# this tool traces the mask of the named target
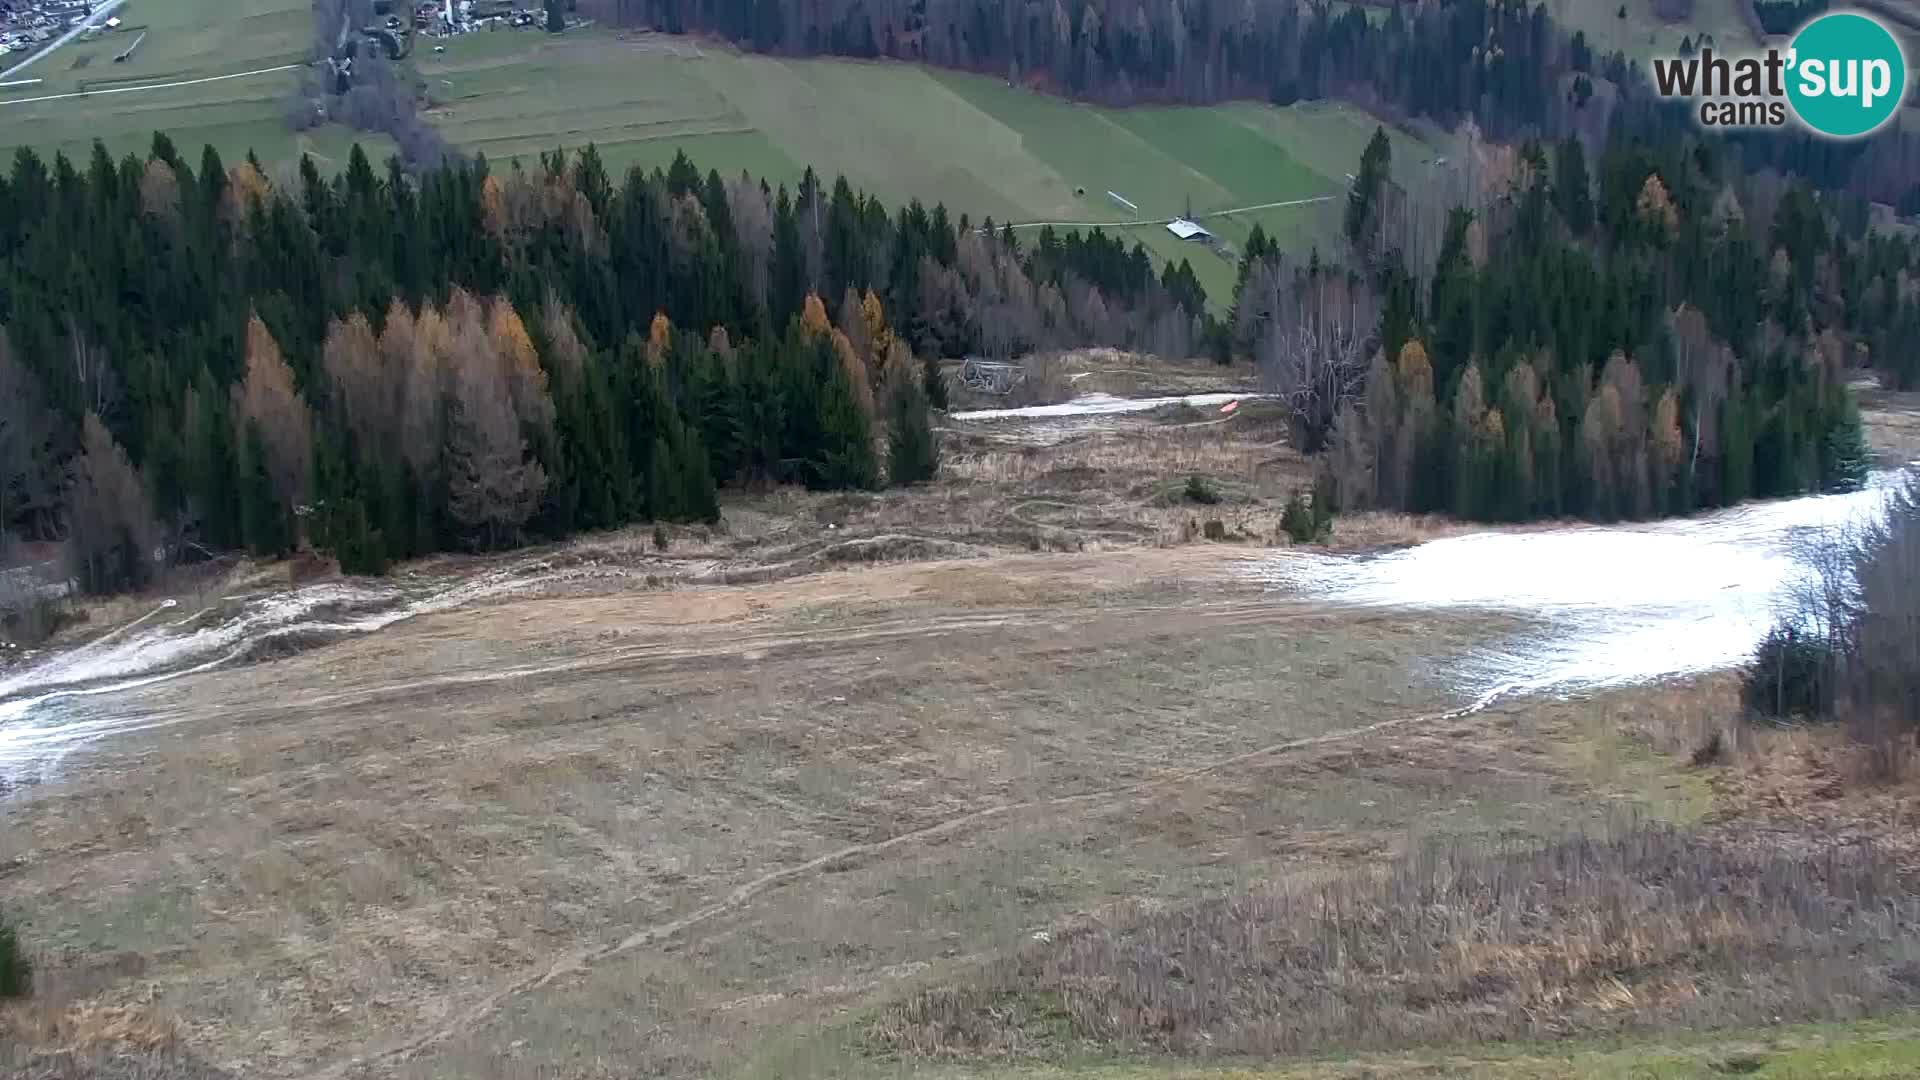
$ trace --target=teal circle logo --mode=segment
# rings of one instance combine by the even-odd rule
[[[1852,12],[1835,12],[1814,19],[1799,31],[1790,45],[1786,93],[1795,112],[1815,132],[1838,138],[1852,138],[1872,133],[1894,116],[1903,103],[1907,87],[1907,65],[1898,39],[1876,20]]]

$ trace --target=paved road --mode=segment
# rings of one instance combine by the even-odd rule
[[[103,21],[126,0],[107,0],[95,7],[91,15],[84,18],[66,33],[20,62],[0,73],[0,82],[8,79],[79,36],[87,26]]]

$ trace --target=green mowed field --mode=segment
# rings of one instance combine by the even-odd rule
[[[1146,244],[1157,259],[1189,258],[1215,302],[1224,303],[1234,267],[1205,246],[1175,240],[1159,222],[1192,211],[1228,244],[1239,246],[1255,222],[1300,252],[1336,242],[1340,194],[1376,121],[1360,110],[1341,105],[1100,108],[1035,93],[997,79],[894,63],[764,57],[667,35],[501,30],[421,43],[414,62],[431,98],[427,116],[457,147],[503,166],[514,159],[531,166],[544,151],[596,145],[611,171],[664,166],[683,151],[701,168],[794,184],[809,164],[827,178],[839,174],[894,205],[916,198],[980,220],[1101,224]],[[245,0],[243,15],[222,14],[222,0],[130,0],[122,15],[152,34],[126,65],[110,61],[131,40],[123,33],[66,46],[35,66],[44,83],[0,96],[0,152],[22,144],[83,158],[97,137],[116,155],[145,150],[155,129],[167,131],[190,156],[209,141],[230,161],[250,151],[281,169],[304,152],[337,165],[357,137],[383,158],[392,144],[332,127],[296,136],[285,128],[296,74],[288,70],[181,86],[143,87],[251,72],[299,61],[311,21],[299,0]],[[1434,150],[1396,132],[1396,168],[1430,160]],[[1137,213],[1107,197],[1110,190],[1135,203]],[[1325,198],[1304,207],[1265,205]]]
[[[1235,215],[1205,218],[1210,229],[1233,245],[1242,244],[1255,221],[1301,252],[1335,243],[1339,203],[1245,209],[1340,194],[1376,121],[1349,106],[1318,104],[1281,109],[1244,102],[1205,108],[1101,109],[1011,87],[1003,80],[895,63],[762,57],[663,35],[582,34],[558,40],[533,33],[470,34],[417,61],[436,103],[430,115],[456,145],[498,161],[535,159],[541,151],[595,145],[612,170],[663,165],[683,151],[700,166],[792,183],[809,164],[897,204],[911,198],[999,222],[1101,223],[1148,246],[1158,260],[1188,258],[1216,301],[1231,288],[1233,266],[1205,247],[1176,240],[1158,223],[1182,213]],[[1433,149],[1396,132],[1396,165],[1429,162]],[[1137,214],[1107,197],[1110,190],[1136,204]]]
[[[268,164],[290,160],[303,151],[342,159],[352,139],[345,131],[321,131],[297,138],[284,123],[295,74],[286,70],[153,90],[129,89],[148,84],[181,83],[302,63],[312,26],[309,6],[299,0],[244,0],[237,15],[234,0],[131,0],[115,11],[124,24],[120,31],[64,45],[16,77],[41,79],[39,84],[0,92],[0,152],[27,145],[49,155],[56,150],[83,161],[97,138],[115,155],[146,150],[156,129],[167,131],[184,153],[196,158],[202,145],[212,143],[230,162],[254,148]],[[128,61],[113,61],[143,33],[147,34]]]
[[[0,103],[0,151],[10,156],[14,147],[31,146],[46,157],[58,150],[77,162],[85,162],[96,138],[117,158],[129,152],[145,156],[155,131],[166,131],[184,156],[197,164],[202,146],[212,144],[230,165],[254,150],[270,169],[290,165],[302,153],[311,153],[324,168],[343,164],[354,141],[360,141],[377,162],[393,150],[386,137],[356,133],[336,125],[296,134],[287,129],[284,118],[288,102],[290,72],[165,90],[9,106]],[[75,114],[84,111],[90,122],[76,130]]]
[[[303,62],[313,29],[310,5],[299,0],[129,0],[114,12],[124,25],[91,41],[76,40],[40,60],[20,76],[42,78],[36,93],[56,93],[140,82],[185,80]],[[143,31],[146,35],[128,61],[115,63],[113,57],[130,47]]]

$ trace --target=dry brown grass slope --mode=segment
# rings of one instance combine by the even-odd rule
[[[1661,826],[1623,827],[1602,834],[1515,848],[1449,841],[1414,849],[1382,870],[1156,911],[1134,912],[1051,936],[961,988],[929,991],[888,1012],[870,1033],[877,1048],[903,1054],[984,1058],[1093,1051],[1266,1057],[1594,1035],[1646,1027],[1707,1028],[1806,1019],[1840,1019],[1920,1005],[1920,898],[1901,883],[1894,864],[1867,847],[1828,847],[1813,859],[1759,851]]]
[[[419,618],[378,634],[277,661],[153,686],[122,705],[195,719],[101,747],[61,782],[27,791],[0,827],[0,896],[54,971],[133,952],[142,974],[113,980],[90,1000],[174,1015],[194,1051],[243,1075],[299,1075],[369,1057],[388,1075],[402,1065],[379,1051],[409,1044],[434,1051],[405,1069],[483,1076],[516,1039],[565,1075],[581,1046],[668,1066],[690,1055],[715,1066],[754,1046],[698,1038],[712,1007],[839,971],[849,985],[885,984],[953,949],[988,950],[1076,905],[1236,880],[1317,835],[1333,850],[1376,850],[1415,816],[1452,805],[1439,771],[1328,774],[1309,808],[1301,791],[1246,805],[1241,772],[1278,767],[1287,753],[1205,777],[1191,770],[1278,744],[1443,709],[1453,696],[1443,684],[1400,681],[1407,656],[1461,653],[1499,621],[1321,615],[1239,590],[1229,547],[889,566],[771,584],[532,599]],[[694,966],[646,1010],[672,1037],[643,1038],[614,1010],[572,996],[603,977],[620,982],[663,963]],[[1544,780],[1527,770],[1499,778],[1513,808],[1551,799]],[[763,1031],[783,1010],[739,1007],[728,1013]],[[1139,810],[1208,805],[1205,823]],[[711,934],[726,942],[724,958],[690,960]],[[800,995],[787,1008],[841,999]],[[610,1026],[581,1040],[578,1024]]]

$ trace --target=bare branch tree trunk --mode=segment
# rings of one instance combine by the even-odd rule
[[[1296,446],[1307,454],[1321,450],[1343,405],[1362,392],[1373,353],[1377,350],[1378,300],[1369,287],[1337,270],[1322,270],[1285,279],[1285,270],[1275,262],[1258,268],[1248,290],[1264,304],[1264,325],[1259,336],[1258,357],[1264,384],[1292,413]]]

